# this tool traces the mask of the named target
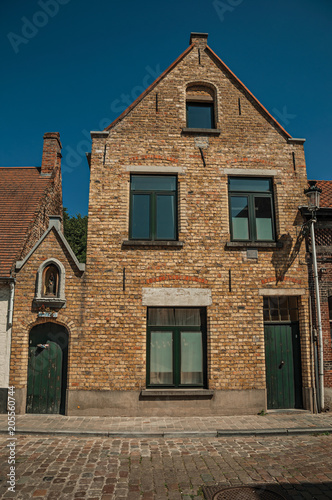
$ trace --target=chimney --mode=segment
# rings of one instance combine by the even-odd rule
[[[202,33],[192,32],[190,36],[190,45],[193,44],[198,47],[204,49],[207,45],[207,43],[208,33]]]
[[[61,165],[61,152],[62,146],[60,140],[60,134],[57,132],[50,132],[44,134],[43,139],[44,137],[42,160],[41,171],[41,175],[46,176],[51,176],[56,167]]]

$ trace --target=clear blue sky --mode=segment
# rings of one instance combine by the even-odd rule
[[[63,148],[63,186],[64,204],[71,214],[87,214],[89,173],[85,152],[90,150],[90,131],[102,129],[119,115],[127,105],[188,47],[190,32],[209,32],[208,44],[292,136],[307,139],[305,146],[308,177],[332,180],[331,156],[332,114],[332,0],[188,0],[146,1],[128,0],[122,2],[111,0],[13,0],[0,3],[0,57],[2,69],[0,100],[1,112],[0,131],[1,137],[0,166],[37,166],[41,164],[42,138],[45,132],[60,131]]]

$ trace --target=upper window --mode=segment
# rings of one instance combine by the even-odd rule
[[[205,309],[195,308],[148,308],[148,315],[147,350],[148,354],[147,365],[147,386],[182,387],[186,386],[203,387],[206,383],[206,358]]]
[[[215,129],[214,90],[206,85],[200,84],[192,84],[187,88],[186,97],[186,127],[195,129],[199,128],[208,129]]]
[[[209,129],[214,128],[214,107],[213,103],[195,102],[188,102],[188,100],[186,104],[187,120],[187,128],[205,128]]]
[[[272,180],[263,178],[245,178],[235,177],[229,179],[230,218],[232,241],[275,241],[275,236],[273,210],[273,201]]]
[[[176,176],[170,175],[131,175],[131,182],[130,219],[130,239],[147,240],[177,240],[177,180]]]

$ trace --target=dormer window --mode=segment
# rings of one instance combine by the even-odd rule
[[[186,125],[187,129],[216,129],[215,103],[215,93],[213,89],[203,84],[194,84],[189,86],[188,87],[186,93]]]

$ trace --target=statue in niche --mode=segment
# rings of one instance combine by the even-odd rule
[[[49,276],[47,288],[47,294],[50,295],[55,295],[55,278],[53,272],[49,275]]]
[[[43,288],[43,296],[46,297],[57,297],[58,295],[59,277],[59,272],[56,266],[52,264],[52,265],[48,266],[44,271]]]

